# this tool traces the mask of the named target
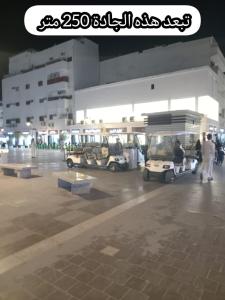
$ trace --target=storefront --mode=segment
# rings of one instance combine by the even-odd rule
[[[59,143],[59,131],[57,130],[49,130],[48,133],[48,145],[53,147],[54,149]]]

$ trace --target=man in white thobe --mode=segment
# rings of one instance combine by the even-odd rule
[[[36,139],[32,138],[31,143],[31,154],[32,158],[35,158],[36,156],[36,145],[35,140]]]
[[[212,141],[212,134],[208,134],[207,137],[208,140],[203,142],[202,151],[203,158],[202,165],[202,172],[200,175],[201,182],[202,181],[206,181],[208,178],[208,182],[209,181],[213,180],[213,165],[215,157],[215,145]]]

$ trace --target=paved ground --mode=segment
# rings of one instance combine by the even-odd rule
[[[0,175],[0,300],[54,299],[115,300],[185,299],[189,300],[202,299],[225,299],[225,189],[225,168],[215,167],[215,179],[212,183],[200,184],[198,176],[190,175],[179,179],[175,184],[163,185],[157,182],[143,183],[140,171],[113,174],[105,171],[87,170],[82,171],[97,178],[90,196],[78,197],[57,188],[56,179],[51,173],[65,168],[62,153],[41,151],[35,161],[39,168],[35,176],[30,179],[19,179]],[[9,154],[9,161],[16,162],[30,161],[29,152],[15,151]]]

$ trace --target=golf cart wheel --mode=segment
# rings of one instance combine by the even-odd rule
[[[198,163],[195,167],[195,168],[192,172],[192,174],[196,174],[198,169]]]
[[[143,180],[145,181],[149,181],[150,179],[150,172],[146,169],[144,169],[143,174]]]
[[[110,163],[109,168],[109,169],[111,172],[115,172],[119,171],[119,167],[117,163],[112,163],[114,162]]]
[[[72,160],[73,159],[67,159],[67,167],[69,168],[73,168],[74,164]]]
[[[164,183],[170,183],[174,181],[175,177],[174,172],[171,170],[169,170],[165,172],[164,177]]]

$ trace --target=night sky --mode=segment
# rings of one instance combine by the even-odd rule
[[[225,56],[225,11],[223,1],[216,0],[212,1],[181,1],[173,1],[123,1],[122,3],[127,5],[132,4],[146,4],[151,5],[162,4],[167,5],[171,4],[188,5],[192,5],[198,8],[202,19],[202,23],[199,31],[194,35],[186,37],[150,37],[152,36],[146,37],[115,37],[88,37],[100,45],[100,58],[103,59],[122,54],[145,49],[159,45],[165,44],[169,44],[174,42],[191,40],[214,35],[221,48]],[[26,1],[26,4],[19,1],[15,2],[15,4],[4,2],[1,7],[0,18],[0,77],[7,73],[8,65],[8,57],[25,50],[29,48],[40,50],[67,40],[73,38],[72,36],[68,37],[41,37],[33,36],[27,32],[24,26],[24,15],[26,10],[31,6],[41,4],[69,4],[73,5],[78,4],[82,5],[87,4],[122,4],[118,1],[55,1]]]

